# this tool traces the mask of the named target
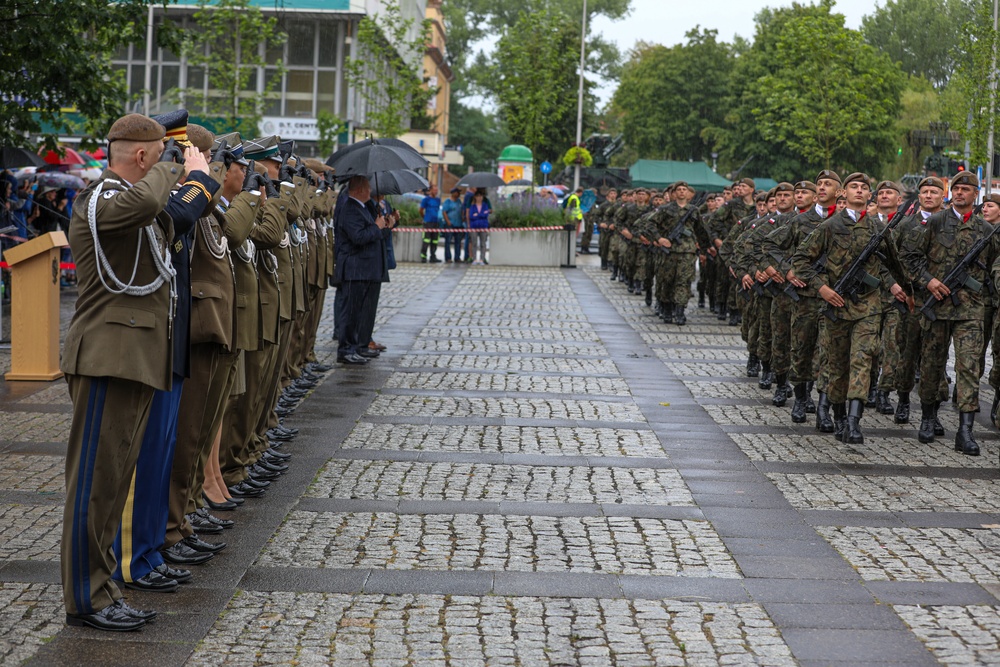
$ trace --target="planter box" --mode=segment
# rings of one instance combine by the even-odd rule
[[[564,231],[506,231],[489,233],[489,261],[492,266],[523,266],[558,267],[566,265],[575,266],[575,235]],[[568,252],[567,247],[572,242],[572,252]]]
[[[392,233],[393,248],[397,262],[419,262],[423,235],[421,231],[405,232],[394,231]],[[406,228],[409,229],[420,229],[418,228]]]

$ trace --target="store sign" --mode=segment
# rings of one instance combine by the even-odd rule
[[[277,135],[284,140],[288,139],[306,141],[319,141],[320,137],[316,118],[270,117],[264,116],[261,121],[260,126],[263,135]]]

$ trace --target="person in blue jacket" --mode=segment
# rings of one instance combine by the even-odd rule
[[[468,210],[468,215],[471,240],[470,256],[474,258],[474,264],[488,264],[486,257],[486,248],[489,224],[489,217],[492,211],[489,202],[486,198],[484,189],[477,189]]]

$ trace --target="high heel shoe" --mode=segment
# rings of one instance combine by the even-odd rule
[[[206,504],[211,510],[218,511],[231,511],[236,509],[239,505],[236,503],[228,500],[221,503],[217,503],[211,500],[207,495],[203,494],[203,498]]]

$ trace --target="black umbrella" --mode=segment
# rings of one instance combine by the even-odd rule
[[[487,172],[473,172],[464,176],[457,185],[457,187],[474,188],[486,188],[499,187],[507,185],[502,178],[495,174]]]
[[[367,139],[335,152],[325,163],[335,169],[338,177],[347,177],[355,175],[368,175],[402,169],[418,169],[425,168],[429,165],[428,161],[408,145],[398,139]]]
[[[372,196],[402,194],[419,191],[429,187],[429,182],[418,174],[410,170],[392,170],[371,175],[369,178],[372,183]]]
[[[505,184],[505,185],[510,186],[528,186],[533,185],[531,181],[527,179],[518,179]]]
[[[30,151],[21,148],[13,147],[2,147],[0,150],[0,168],[4,169],[26,167],[33,166],[38,167],[47,164],[42,157]]]

